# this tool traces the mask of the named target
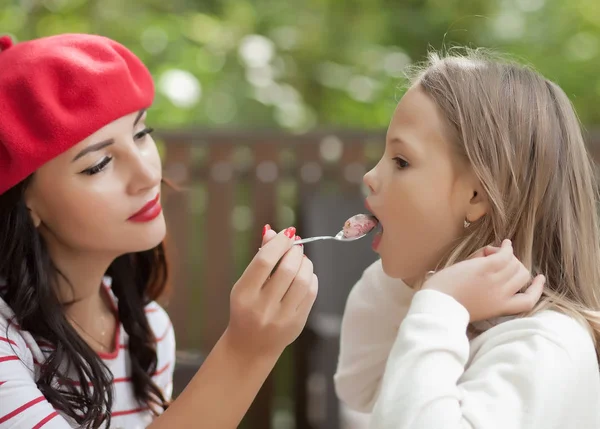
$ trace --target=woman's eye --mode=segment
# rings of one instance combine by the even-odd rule
[[[135,134],[134,137],[135,140],[139,140],[143,138],[147,135],[151,134],[154,130],[153,128],[148,127]]]
[[[81,172],[82,174],[91,175],[89,176],[94,175],[100,172],[105,169],[108,164],[112,161],[112,157],[108,157],[103,158],[99,163]]]
[[[409,163],[405,160],[399,157],[392,158],[396,164],[398,169],[404,169],[408,167],[409,165]]]

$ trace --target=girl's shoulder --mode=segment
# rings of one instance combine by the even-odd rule
[[[471,342],[471,348],[483,350],[502,344],[531,344],[535,341],[551,344],[553,348],[566,354],[573,363],[588,366],[597,373],[598,365],[593,337],[589,327],[583,322],[578,320],[571,316],[555,310],[544,310],[529,316],[506,319],[485,331]]]

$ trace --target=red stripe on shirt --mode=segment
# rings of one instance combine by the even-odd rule
[[[36,340],[37,345],[41,348],[42,347],[50,349],[55,349],[55,346],[52,344],[48,342],[41,340]]]
[[[162,374],[163,373],[170,367],[171,363],[172,362],[168,362],[164,367],[156,371],[153,375],[153,376],[157,376]]]
[[[8,322],[9,328],[11,324],[12,325],[17,329],[19,330],[20,329],[20,325],[16,322],[15,321],[16,316],[14,316],[9,319],[8,318]]]
[[[0,363],[8,361],[19,360],[19,357],[15,355],[13,356],[8,356],[0,357]]]
[[[165,372],[171,365],[171,362],[169,362],[166,364],[161,368],[155,371],[152,376],[158,376]],[[131,377],[122,377],[118,378],[114,378],[113,380],[113,384],[125,382],[130,382],[132,381]],[[70,383],[75,386],[78,386],[82,384],[79,381],[71,380]],[[93,386],[93,382],[88,382],[88,384],[91,388]],[[65,384],[63,383],[59,381],[60,384]]]
[[[111,413],[111,416],[114,417],[138,413],[149,410],[148,406],[143,408],[140,408],[129,410],[116,411]]]
[[[165,338],[168,334],[172,326],[172,322],[171,324],[170,320],[165,331],[160,337],[156,338],[156,341],[157,343],[160,342],[165,339]]]
[[[18,347],[17,343],[12,340],[9,339],[4,337],[0,337],[0,341],[5,342],[6,342],[15,346]]]
[[[57,413],[59,412],[55,411],[54,412],[50,414],[39,422],[39,423],[35,425],[32,429],[38,429],[44,426],[47,422],[51,420],[59,414]]]
[[[7,382],[5,381],[0,381],[0,387]]]
[[[31,407],[45,400],[45,396],[41,396],[27,403],[16,409],[10,413],[0,418],[0,423],[3,423],[13,417],[17,415]]]

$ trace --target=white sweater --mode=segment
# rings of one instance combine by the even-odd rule
[[[545,311],[528,318],[514,318],[492,326],[470,341],[466,334],[469,317],[467,310],[450,296],[437,291],[425,290],[415,293],[402,282],[384,275],[380,260],[368,268],[350,293],[342,323],[341,350],[335,380],[338,396],[353,409],[364,412],[372,412],[371,429],[600,429],[600,374],[591,336],[583,326],[571,318],[553,311]]]

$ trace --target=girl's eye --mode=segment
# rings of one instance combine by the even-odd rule
[[[108,164],[112,161],[112,157],[108,157],[103,158],[99,163],[81,172],[83,174],[90,175],[88,176],[94,175],[100,172],[105,169]]]
[[[405,160],[399,157],[392,158],[396,164],[398,169],[404,169],[408,167],[409,165],[409,163]]]
[[[144,129],[136,134],[135,134],[134,138],[135,140],[139,140],[143,138],[147,135],[151,134],[154,130],[153,128],[148,127]]]

